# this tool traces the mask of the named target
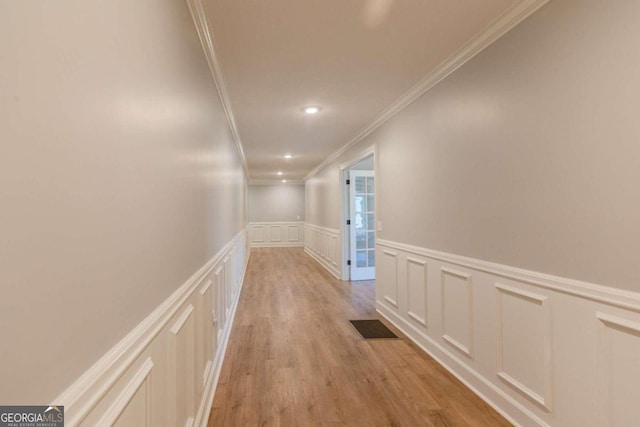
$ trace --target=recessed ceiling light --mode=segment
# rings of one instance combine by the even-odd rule
[[[277,174],[279,176],[283,175],[283,172],[282,171],[278,171]]]
[[[287,181],[288,180],[284,179],[283,178],[282,183],[286,183]]]
[[[292,157],[292,155],[290,154],[285,154],[284,157],[286,159],[291,159]]]
[[[307,106],[306,108],[305,106],[302,110],[305,114],[312,115],[317,113],[320,111],[320,107],[316,106]]]

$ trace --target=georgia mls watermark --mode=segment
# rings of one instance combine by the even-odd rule
[[[0,406],[0,427],[64,427],[64,406],[44,406]]]

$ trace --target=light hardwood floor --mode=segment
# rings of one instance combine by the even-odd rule
[[[384,322],[402,339],[398,340],[363,340],[349,323],[350,319],[379,318],[374,311],[374,282],[342,282],[335,279],[299,248],[252,249],[251,257],[211,413],[209,426],[406,426],[506,426],[510,424],[386,321]]]

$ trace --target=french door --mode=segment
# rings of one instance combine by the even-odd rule
[[[349,174],[350,183],[349,187],[350,219],[350,240],[351,280],[369,280],[375,278],[375,214],[374,171],[357,171],[351,170]]]

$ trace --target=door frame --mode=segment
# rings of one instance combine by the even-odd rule
[[[361,152],[350,160],[340,165],[339,168],[340,207],[341,214],[340,217],[341,222],[340,229],[342,239],[341,250],[342,254],[341,273],[341,280],[346,281],[351,280],[351,270],[347,263],[350,256],[350,232],[346,223],[349,218],[349,189],[346,184],[349,174],[350,168],[367,157],[373,155],[374,171],[375,180],[374,181],[375,206],[374,210],[376,219],[375,236],[376,242],[378,238],[378,214],[379,210],[378,169],[378,164],[377,145],[374,144]]]

